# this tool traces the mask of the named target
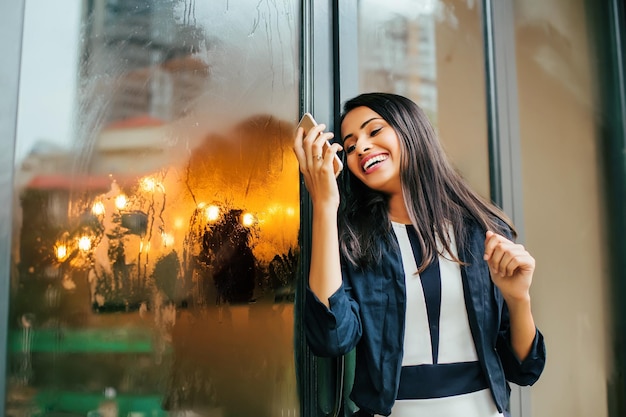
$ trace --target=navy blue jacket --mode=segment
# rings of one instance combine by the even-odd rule
[[[308,288],[305,300],[304,322],[307,341],[313,353],[319,356],[334,357],[346,354],[356,347],[355,378],[350,398],[363,410],[373,414],[389,415],[397,394],[402,363],[406,300],[403,265],[397,245],[386,245],[382,262],[367,270],[355,268],[347,262],[342,262],[343,285],[329,299],[330,308],[326,308]],[[483,259],[485,234],[476,223],[469,223],[466,244],[459,247],[459,257],[465,264],[461,268],[465,300],[471,331],[479,359],[498,410],[503,412],[509,408],[510,389],[507,381],[522,385],[532,385],[539,377],[545,365],[545,347],[542,334],[537,331],[530,353],[522,362],[517,358],[510,344],[510,327],[508,310],[501,293],[491,280],[487,264]]]

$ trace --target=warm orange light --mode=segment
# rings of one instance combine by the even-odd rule
[[[206,219],[210,222],[214,222],[218,220],[220,216],[220,209],[218,206],[214,205],[209,205],[211,206],[206,207],[205,212]]]
[[[163,233],[161,234],[163,246],[168,247],[173,245],[174,243],[174,238],[172,235],[165,233]]]
[[[286,214],[291,217],[295,216],[295,209],[292,207],[287,207],[286,210]]]
[[[142,253],[146,253],[150,251],[150,242],[145,243],[145,245],[143,241],[140,242],[139,252]]]
[[[149,192],[154,192],[157,186],[157,183],[155,179],[151,177],[145,177],[140,180],[140,185],[143,190]]]
[[[254,215],[250,213],[244,213],[242,216],[241,220],[243,225],[246,227],[248,227],[252,226],[255,222],[255,220],[256,220]]]
[[[120,210],[124,209],[127,203],[127,199],[125,195],[123,194],[121,194],[116,197],[115,202],[116,207]]]
[[[140,186],[142,189],[144,191],[153,193],[160,189],[161,192],[165,192],[165,190],[163,184],[155,179],[154,177],[148,176],[149,177],[145,177],[140,180]]]
[[[174,228],[177,229],[182,229],[184,226],[185,222],[186,221],[182,218],[179,217],[174,220]]]
[[[89,237],[85,236],[82,237],[78,239],[78,248],[83,251],[89,251],[91,248],[91,240]]]
[[[99,216],[105,213],[105,208],[104,204],[100,201],[96,201],[92,207],[92,213],[97,216]]]
[[[67,255],[67,246],[65,245],[58,245],[56,248],[56,256],[59,261],[63,260]]]

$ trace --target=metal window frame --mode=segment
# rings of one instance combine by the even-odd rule
[[[302,309],[310,264],[312,207],[311,200],[301,175],[300,180],[300,232],[299,241],[300,247],[299,276],[295,304],[295,351],[301,410],[303,417],[330,416],[338,416],[341,407],[342,375],[343,359],[319,358],[312,354],[306,342],[302,326]],[[300,0],[300,113],[311,112],[318,121],[327,124],[330,130],[334,129],[335,78],[334,74],[335,42],[334,36],[335,6],[336,2],[332,0]]]
[[[521,151],[519,127],[519,115],[516,66],[513,0],[483,0],[483,7],[487,90],[488,124],[490,167],[491,199],[497,204],[510,216],[519,230],[519,240],[523,241],[524,226],[521,163]]]
[[[0,68],[0,89],[3,93],[0,97],[0,137],[2,141],[3,151],[0,155],[0,200],[5,202],[5,207],[0,212],[0,408],[0,414],[3,414],[6,407],[6,386],[8,342],[8,328],[11,262],[11,249],[13,222],[13,201],[14,197],[13,176],[14,159],[17,124],[19,80],[20,71],[22,36],[24,20],[25,0],[13,0],[5,2],[0,2],[0,54],[3,58],[3,64]]]
[[[359,60],[358,49],[358,0],[343,0],[337,6],[337,18],[335,22],[336,52],[336,62],[337,66],[335,75],[336,85],[335,105],[337,109],[335,116],[338,118],[341,111],[342,104],[359,93],[359,75],[357,65]]]
[[[521,142],[519,130],[519,116],[515,43],[514,0],[483,0],[482,5],[485,54],[485,67],[488,123],[489,164],[492,201],[503,209],[515,224],[518,234],[517,241],[523,243],[525,239],[523,205],[523,187],[521,169]],[[511,396],[510,411],[512,417],[530,417],[532,413],[530,388],[511,384]]]
[[[335,126],[339,127],[343,103],[359,93],[359,74],[357,65],[359,60],[358,45],[358,0],[342,0],[336,4],[334,25],[335,65],[335,94],[334,98],[335,114]],[[342,358],[342,372],[339,376],[341,387],[340,406],[344,417],[352,416],[357,407],[349,398],[354,379],[354,369],[356,357],[354,350]],[[340,180],[346,181],[347,176],[341,176]]]
[[[626,281],[622,272],[626,269],[626,245],[623,238],[623,234],[626,229],[626,171],[626,72],[625,65],[626,43],[626,6],[623,0],[611,0],[609,7],[609,33],[612,48],[609,52],[613,60],[610,70],[613,74],[613,84],[609,90],[613,93],[613,102],[609,105],[615,112],[612,116],[613,130],[605,154],[605,160],[610,172],[610,179],[607,193],[610,197],[607,204],[613,226],[610,233],[610,240],[612,251],[613,312],[612,317],[614,321],[613,329],[614,335],[615,374],[613,384],[613,403],[609,402],[611,416],[615,417],[623,415],[626,411],[626,334],[626,309],[622,302],[626,294]]]
[[[626,282],[623,272],[626,268],[626,245],[622,236],[626,230],[626,72],[625,64],[626,44],[626,5],[624,0],[610,0],[599,5],[591,0],[586,0],[587,14],[591,20],[593,31],[597,33],[598,74],[603,128],[598,132],[601,143],[601,164],[603,165],[605,206],[608,244],[609,251],[611,319],[612,338],[610,348],[610,352],[613,357],[613,370],[608,376],[607,387],[608,412],[611,417],[623,416],[626,411],[626,308],[622,302],[626,294]]]

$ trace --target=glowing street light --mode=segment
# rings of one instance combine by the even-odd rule
[[[127,199],[125,195],[123,194],[121,194],[117,196],[115,200],[115,206],[120,210],[124,209],[127,203]]]
[[[56,248],[56,256],[59,261],[62,261],[67,255],[67,246],[65,245],[58,245]]]
[[[207,221],[212,222],[214,222],[218,220],[220,216],[220,209],[218,206],[214,205],[210,205],[205,209],[205,213]]]
[[[83,251],[86,252],[90,250],[92,245],[90,237],[84,236],[78,239],[78,248]]]
[[[104,204],[100,201],[96,201],[98,202],[95,202],[92,208],[92,213],[97,216],[99,216],[105,213],[105,208]]]
[[[154,192],[157,186],[157,183],[155,179],[151,177],[146,177],[141,179],[140,183],[141,187],[144,191],[150,192]]]
[[[241,219],[243,226],[248,227],[252,226],[255,222],[255,220],[256,220],[254,215],[250,213],[244,213]]]
[[[157,190],[163,192],[164,194],[165,190],[164,185],[153,177],[152,176],[148,176],[143,178],[140,180],[140,185],[143,191],[149,192],[152,193],[156,192]]]

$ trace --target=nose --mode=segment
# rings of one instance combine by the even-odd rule
[[[366,139],[359,139],[356,144],[356,150],[358,155],[362,155],[367,152],[371,149],[371,143]]]

